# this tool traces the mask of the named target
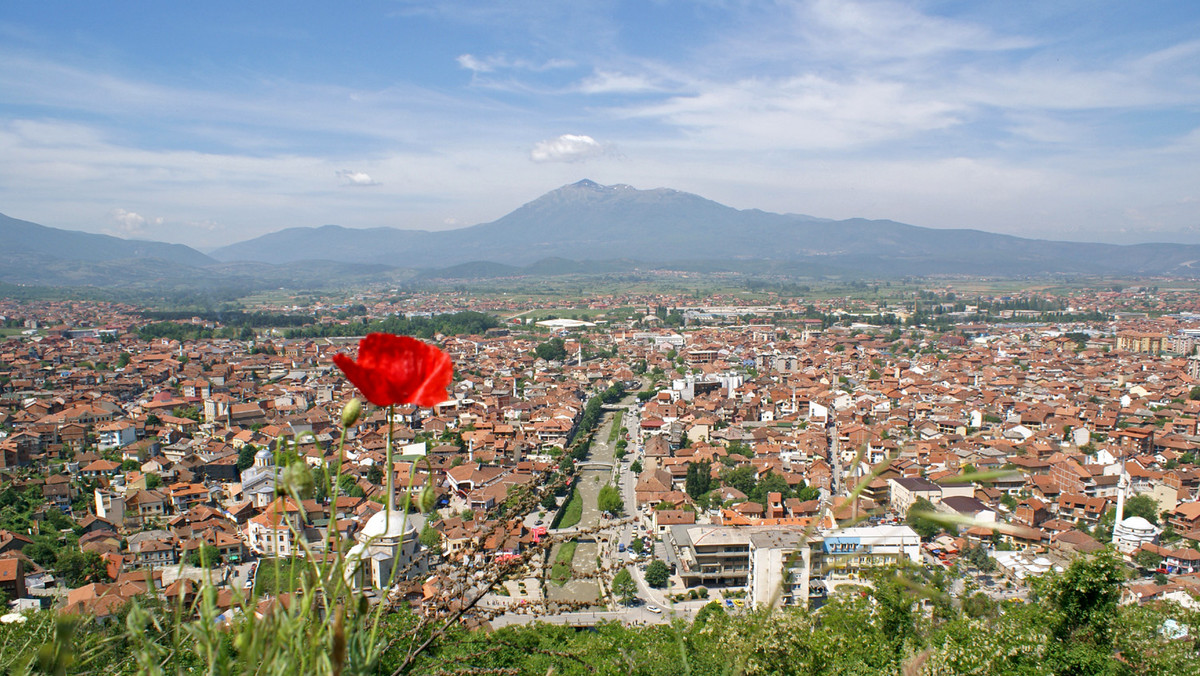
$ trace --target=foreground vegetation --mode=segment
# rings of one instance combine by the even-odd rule
[[[157,673],[598,674],[1048,674],[1200,674],[1197,637],[1179,637],[1200,625],[1200,614],[1171,605],[1118,606],[1123,565],[1105,553],[1035,583],[1035,599],[1027,604],[974,601],[957,610],[922,571],[886,571],[859,592],[837,596],[817,612],[789,610],[728,614],[715,602],[702,610],[693,622],[635,628],[607,623],[590,632],[543,624],[512,627],[491,633],[456,627],[439,636],[406,607],[387,614],[376,626],[364,604],[329,605],[330,617],[313,611],[324,605],[301,600],[270,610],[259,620],[247,615],[228,624],[214,622],[212,595],[202,592],[189,608],[134,605],[109,622],[58,618],[49,612],[33,613],[25,624],[0,625],[0,669],[7,673]],[[428,645],[406,664],[409,645]]]

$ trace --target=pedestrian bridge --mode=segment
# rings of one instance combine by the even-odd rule
[[[605,519],[596,526],[586,526],[578,525],[567,528],[553,529],[548,529],[546,534],[563,540],[576,539],[583,541],[594,541],[597,534],[603,534],[603,538],[607,539],[611,537],[608,531],[637,521],[637,517],[624,517],[617,519]],[[575,536],[579,533],[586,533],[582,538]]]
[[[598,469],[611,470],[615,468],[615,463],[611,462],[595,461],[584,461],[576,463],[576,468],[580,470],[589,469]]]
[[[646,623],[661,624],[670,621],[665,616],[659,615],[646,617],[645,613],[636,613],[632,608],[619,611],[572,612],[534,616],[514,613],[506,613],[493,619],[490,623],[494,628],[536,622],[569,626],[577,628],[589,628],[594,627],[603,622],[618,622],[623,624]]]

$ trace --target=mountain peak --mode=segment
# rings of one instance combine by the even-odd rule
[[[585,178],[575,183],[571,184],[567,187],[571,188],[592,190],[597,191],[601,191],[606,190],[606,187],[599,184],[589,179]]]

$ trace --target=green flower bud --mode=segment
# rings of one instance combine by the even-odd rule
[[[357,421],[362,411],[362,404],[357,398],[353,398],[346,403],[342,410],[341,417],[343,427],[350,427]]]
[[[287,467],[283,473],[283,483],[289,492],[293,492],[302,498],[311,497],[315,486],[311,470],[303,461],[297,460]]]
[[[425,485],[416,498],[415,504],[418,510],[422,513],[429,513],[435,508],[437,496],[435,491],[431,485]]]
[[[250,631],[247,629],[243,629],[243,631],[239,633],[235,640],[235,646],[238,652],[242,654],[248,653],[252,645],[253,638]]]

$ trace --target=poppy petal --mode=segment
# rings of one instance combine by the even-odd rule
[[[413,403],[429,408],[446,400],[446,390],[452,379],[452,362],[446,354],[437,348],[410,337],[379,333],[371,333],[360,341],[357,362],[342,354],[334,355],[334,362],[370,402],[378,406]]]

